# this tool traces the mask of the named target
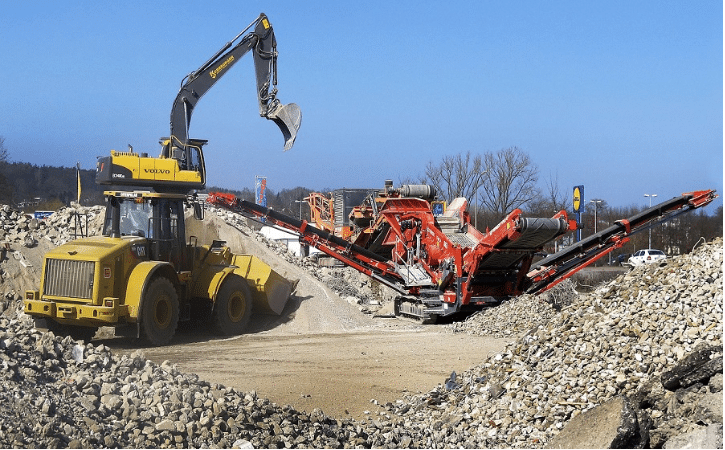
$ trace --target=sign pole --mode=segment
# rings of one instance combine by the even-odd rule
[[[575,239],[578,243],[581,239],[581,208],[584,203],[584,185],[580,185],[573,188],[573,207],[575,214],[577,224],[576,237]]]

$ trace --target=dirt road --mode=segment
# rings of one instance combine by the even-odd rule
[[[248,334],[228,339],[217,339],[200,331],[181,333],[172,346],[143,349],[145,356],[159,364],[166,360],[176,364],[180,370],[198,374],[202,379],[247,391],[255,390],[259,395],[281,405],[289,404],[299,410],[310,411],[318,407],[329,416],[364,418],[366,411],[374,412],[377,407],[371,400],[384,404],[403,397],[406,392],[426,392],[445,380],[454,369],[459,373],[482,362],[488,354],[502,350],[505,344],[503,340],[444,333],[440,327],[430,326],[422,329],[381,329],[330,334],[278,335],[271,333]],[[120,352],[129,351],[134,344],[121,340],[103,342]]]
[[[180,332],[169,347],[143,349],[146,357],[158,363],[168,360],[185,372],[197,373],[204,380],[234,387],[243,391],[256,390],[259,395],[281,405],[289,404],[300,410],[309,411],[319,408],[330,416],[363,418],[366,411],[374,412],[377,407],[371,400],[384,404],[401,398],[405,392],[426,392],[445,380],[454,370],[460,372],[481,363],[488,355],[504,349],[505,340],[450,334],[441,326],[423,326],[395,318],[373,318],[360,312],[357,306],[349,304],[308,273],[272,252],[249,233],[228,225],[212,214],[203,222],[187,222],[187,226],[200,242],[209,242],[213,239],[224,239],[235,252],[255,254],[289,280],[298,280],[296,290],[281,316],[254,316],[252,328],[247,334],[229,339],[220,339],[199,327],[192,331]],[[119,352],[127,352],[136,348],[134,342],[121,338],[102,341]]]

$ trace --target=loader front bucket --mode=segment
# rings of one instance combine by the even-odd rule
[[[246,279],[249,285],[253,299],[254,310],[258,313],[280,315],[282,312],[290,296],[292,289],[292,284],[269,266],[258,258],[251,255],[234,255],[232,263],[235,266],[234,273],[241,276]]]
[[[297,133],[301,124],[301,112],[297,104],[291,103],[284,105],[277,103],[278,104],[267,113],[266,118],[274,121],[278,126],[282,132],[285,140],[284,151],[291,149],[295,141]]]

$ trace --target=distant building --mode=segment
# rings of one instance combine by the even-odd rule
[[[286,245],[289,252],[297,256],[310,256],[316,253],[321,253],[319,250],[300,243],[298,234],[278,226],[265,226],[261,228],[260,232],[266,239],[284,243]]]

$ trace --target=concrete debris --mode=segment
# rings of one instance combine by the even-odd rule
[[[94,235],[100,233],[104,212],[104,206],[81,207],[71,208],[65,207],[57,211],[46,219],[40,220],[31,218],[19,211],[13,209],[7,205],[3,205],[0,209],[0,242],[11,244],[21,244],[27,247],[34,247],[38,239],[43,237],[49,240],[55,245],[60,245],[73,239],[78,235],[85,234],[86,220],[88,220],[88,235]]]
[[[669,259],[663,265],[638,267],[591,292],[552,301],[523,297],[486,311],[462,325],[451,326],[451,332],[476,333],[477,326],[494,335],[520,337],[499,354],[482,356],[482,364],[451,376],[430,392],[402,398],[360,421],[330,418],[318,409],[306,413],[259,398],[256,394],[202,381],[197,375],[183,373],[167,362],[155,364],[138,351],[128,355],[114,355],[108,347],[42,333],[22,311],[21,296],[14,291],[2,297],[0,323],[0,447],[244,448],[353,447],[418,448],[519,448],[607,446],[666,448],[722,447],[723,241],[718,239],[686,255]],[[296,264],[307,268],[365,309],[389,302],[388,296],[355,272],[313,266],[311,261],[296,259]],[[591,416],[609,418],[597,431],[605,437],[600,440],[580,436],[575,427],[592,426]],[[45,225],[45,236],[55,232],[54,242],[60,242],[68,235],[51,221]],[[253,233],[241,217],[225,216],[243,232]],[[614,434],[619,426],[625,434]]]
[[[636,410],[626,397],[618,396],[573,418],[560,433],[553,438],[545,447],[550,449],[569,448],[643,448],[646,442],[647,430],[642,430],[636,414]]]

